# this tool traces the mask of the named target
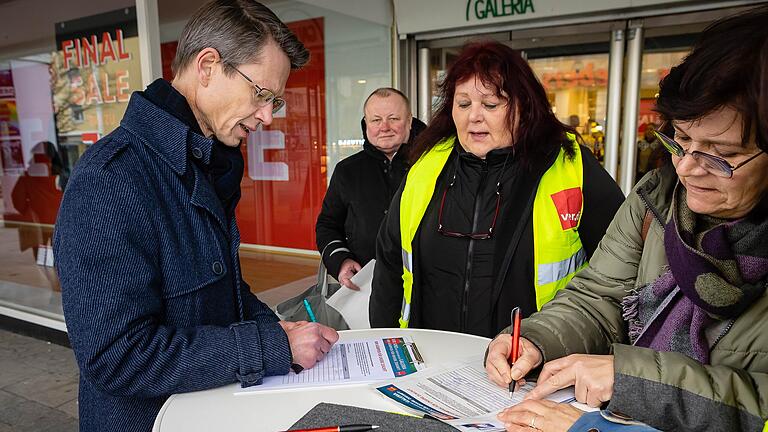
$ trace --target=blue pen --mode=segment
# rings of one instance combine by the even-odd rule
[[[311,321],[312,322],[316,322],[316,318],[309,303],[307,299],[303,299],[304,306],[305,308]]]

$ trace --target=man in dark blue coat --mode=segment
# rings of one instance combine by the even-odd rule
[[[290,70],[303,66],[310,56],[300,41],[270,10],[255,1],[215,0],[199,9],[184,28],[173,65],[175,77],[172,83],[159,79],[142,92],[133,93],[120,127],[94,145],[82,157],[72,175],[59,212],[54,242],[69,337],[80,367],[80,432],[149,431],[164,401],[170,394],[201,390],[237,382],[244,386],[258,385],[264,376],[286,374],[293,363],[309,368],[324,356],[339,337],[334,330],[314,323],[282,323],[268,307],[251,294],[239,268],[239,233],[235,218],[244,164],[239,146],[259,124],[270,125],[273,113],[283,106],[282,96]]]

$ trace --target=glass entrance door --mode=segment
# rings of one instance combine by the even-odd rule
[[[553,110],[560,121],[574,127],[583,138],[586,146],[602,161],[605,153],[604,143],[608,100],[608,78],[611,29],[617,23],[596,23],[592,24],[543,29],[523,30],[486,35],[482,38],[498,40],[520,51],[529,62],[534,72],[544,87]],[[469,38],[453,38],[449,40],[430,41],[430,84],[433,109],[437,102],[436,90],[452,61]]]
[[[553,111],[560,121],[575,128],[582,137],[586,146],[591,149],[600,162],[604,160],[604,130],[606,123],[608,68],[609,55],[605,53],[528,59],[530,64],[545,89]]]
[[[671,68],[680,63],[688,53],[703,29],[718,18],[739,12],[739,8],[654,17],[645,19],[643,25],[645,30],[639,87],[638,119],[637,120],[634,182],[639,181],[645,174],[669,161],[669,155],[654,136],[653,131],[661,126],[661,120],[654,108],[659,89],[659,83],[669,72]]]
[[[748,6],[637,18],[630,20],[606,21],[566,26],[508,31],[420,41],[419,48],[429,48],[429,83],[432,107],[437,103],[436,88],[464,43],[480,38],[497,40],[521,51],[528,61],[544,87],[554,112],[561,122],[574,126],[583,138],[584,142],[628,193],[631,186],[647,172],[668,161],[668,156],[653,138],[652,131],[660,126],[659,116],[653,111],[661,79],[688,53],[702,30],[717,19],[747,10]],[[631,35],[641,34],[641,43],[630,43]],[[639,79],[631,79],[637,71],[632,65],[639,65]],[[616,77],[610,77],[609,70],[619,71]],[[623,40],[615,36],[623,33]]]
[[[664,164],[669,158],[668,153],[652,132],[661,126],[660,116],[654,111],[655,102],[659,89],[659,82],[668,74],[671,67],[679,63],[689,51],[689,46],[684,47],[673,47],[663,50],[649,52],[645,51],[642,57],[642,65],[639,94],[638,119],[637,123],[636,140],[637,145],[635,162],[635,183],[641,179],[646,173]]]

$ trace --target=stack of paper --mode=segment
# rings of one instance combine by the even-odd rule
[[[526,394],[536,385],[530,382],[516,390],[511,399],[507,388],[503,389],[490,382],[482,365],[482,357],[469,359],[449,366],[432,368],[389,384],[375,387],[378,392],[412,411],[425,414],[442,421],[461,431],[505,431],[504,424],[495,417],[501,410],[521,402]],[[572,387],[551,394],[547,399],[557,402],[570,402],[574,395]]]
[[[375,260],[371,260],[356,274],[350,280],[361,289],[359,291],[353,290],[342,286],[338,291],[327,300],[327,304],[337,310],[343,317],[351,329],[366,329],[370,328],[369,315],[369,303],[372,287],[373,272],[375,265]]]

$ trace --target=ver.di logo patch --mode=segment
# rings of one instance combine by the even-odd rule
[[[554,204],[558,214],[562,229],[565,230],[576,228],[578,225],[582,208],[582,192],[579,187],[566,189],[551,195]]]

